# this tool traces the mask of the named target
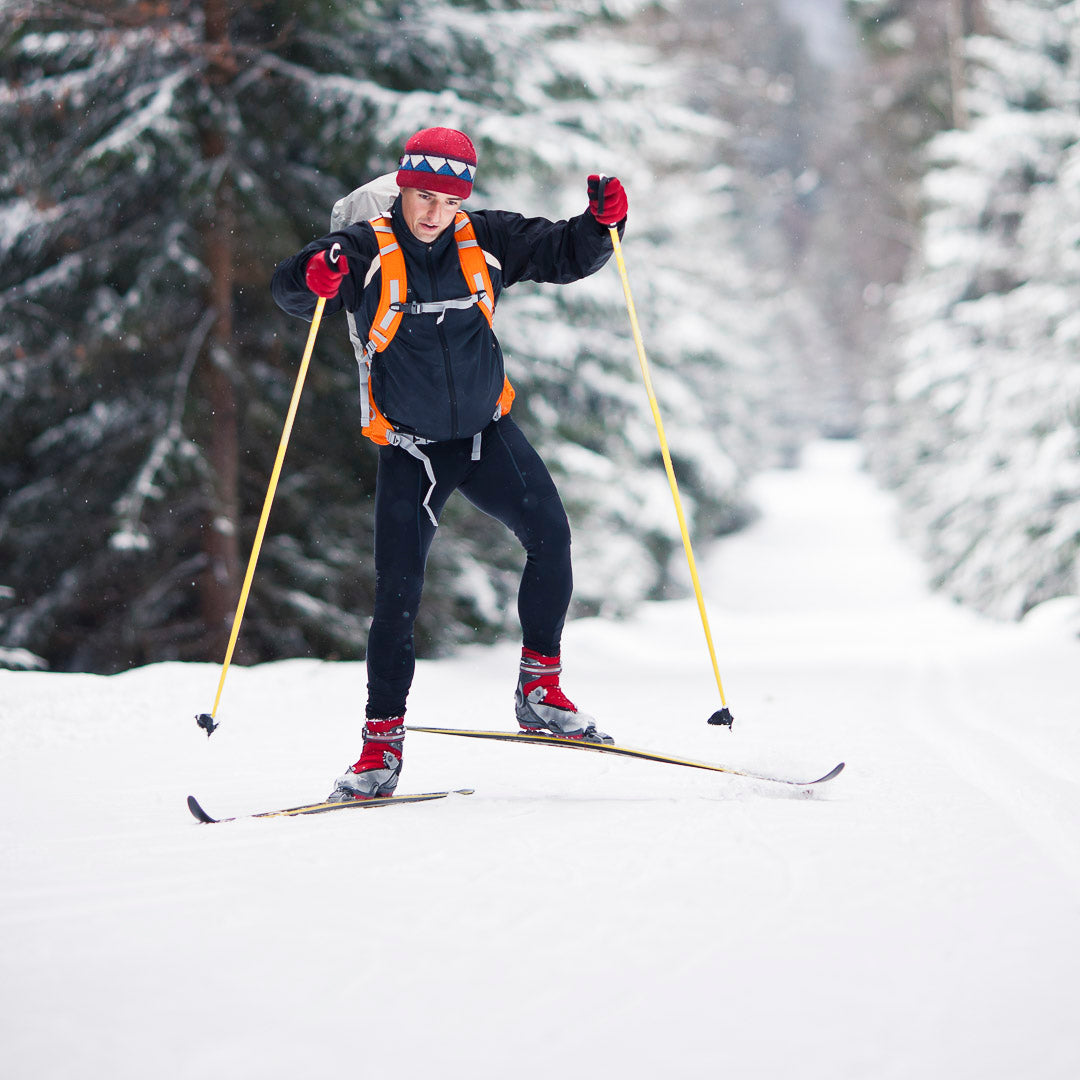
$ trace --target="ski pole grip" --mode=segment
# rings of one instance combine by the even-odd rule
[[[605,193],[606,186],[609,179],[606,175],[600,174],[598,178],[597,191],[597,206],[598,214],[602,215],[604,211]]]
[[[341,252],[341,243],[335,242],[329,250],[327,256],[330,263],[336,266],[338,262]]]

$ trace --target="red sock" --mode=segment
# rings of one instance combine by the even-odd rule
[[[572,712],[577,712],[576,706],[566,697],[559,684],[561,670],[561,656],[546,656],[523,646],[520,669],[520,683],[522,694],[527,697],[537,686],[545,689],[544,704]]]
[[[374,769],[387,768],[384,756],[385,752],[389,752],[400,761],[403,756],[403,742],[404,736],[403,717],[378,720],[367,720],[364,729],[364,742],[361,757],[352,767],[353,772],[358,773]]]

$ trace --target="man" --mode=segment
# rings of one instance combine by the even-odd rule
[[[514,702],[519,728],[556,737],[612,742],[564,693],[560,685],[562,630],[572,591],[569,524],[550,473],[509,414],[513,397],[490,316],[503,289],[521,280],[569,284],[600,270],[612,252],[608,226],[625,224],[628,200],[618,179],[588,178],[589,209],[560,223],[492,209],[465,214],[460,205],[470,195],[478,156],[468,136],[456,130],[436,127],[419,131],[408,140],[396,176],[400,193],[386,216],[351,225],[318,239],[277,267],[272,284],[275,300],[288,313],[310,319],[318,296],[326,297],[326,313],[346,308],[366,346],[360,372],[366,383],[364,433],[380,444],[375,499],[376,594],[367,650],[368,694],[363,750],[359,760],[336,782],[331,801],[392,795],[401,771],[406,701],[415,670],[413,628],[421,596],[426,560],[441,510],[454,490],[513,531],[527,553],[517,601],[524,643]]]

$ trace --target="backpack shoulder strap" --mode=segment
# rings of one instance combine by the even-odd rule
[[[455,235],[461,267],[467,283],[474,295],[479,297],[478,304],[490,327],[493,322],[495,298],[487,261],[487,257],[477,241],[471,220],[466,212],[460,210],[455,217]]]
[[[372,218],[369,223],[373,229],[379,246],[378,261],[374,260],[365,280],[365,286],[369,284],[376,270],[381,270],[381,282],[379,303],[369,331],[368,355],[385,350],[396,332],[403,314],[401,306],[407,293],[406,270],[404,256],[394,233],[389,217]]]
[[[377,308],[370,327],[367,341],[358,355],[361,387],[361,433],[379,445],[389,445],[393,428],[378,408],[371,393],[370,380],[371,359],[376,353],[384,351],[391,342],[403,316],[401,302],[408,292],[404,257],[387,215],[369,220],[379,246],[379,254],[372,262],[365,280],[365,287],[370,283],[376,271],[381,270],[380,294]]]
[[[466,212],[459,211],[455,220],[455,234],[461,267],[467,283],[477,297],[480,309],[489,325],[493,324],[495,296],[488,266],[489,260],[498,267],[498,260],[480,247],[471,220]],[[504,385],[494,415],[494,420],[509,413],[515,396],[515,392],[508,378],[504,378]],[[479,456],[479,447],[474,447],[474,459]]]

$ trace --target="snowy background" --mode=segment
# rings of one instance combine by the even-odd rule
[[[753,528],[702,553],[705,589],[736,729],[707,728],[717,697],[693,601],[646,605],[632,621],[578,620],[567,629],[568,691],[623,742],[791,775],[818,775],[843,758],[847,771],[812,798],[732,778],[591,755],[409,735],[403,791],[474,785],[478,793],[429,805],[200,826],[187,814],[184,797],[195,792],[213,814],[239,814],[319,799],[358,751],[363,672],[358,664],[294,660],[229,671],[217,734],[207,741],[192,719],[213,700],[216,665],[157,664],[115,676],[0,671],[0,843],[3,853],[0,1042],[4,1080],[255,1077],[271,1080],[337,1075],[467,1078],[704,1077],[1066,1080],[1080,1071],[1076,971],[1080,958],[1080,737],[1076,723],[1076,601],[1052,600],[1013,625],[989,622],[933,596],[894,533],[894,503],[861,474],[855,443],[813,444],[800,469],[762,474],[753,487],[764,514]],[[516,655],[509,644],[422,664],[410,705],[413,722],[509,727]]]
[[[1080,804],[1076,682],[1080,593],[1080,243],[1080,0],[754,0],[576,0],[543,5],[412,0],[395,17],[348,0],[236,5],[226,26],[214,0],[175,5],[0,0],[0,666],[0,677],[0,1074],[3,1080],[281,1078],[379,1072],[414,1078],[697,1077],[1062,1080],[1080,1075]],[[787,776],[816,777],[844,758],[845,773],[811,796],[741,779],[591,755],[410,735],[403,791],[475,786],[473,797],[323,817],[198,826],[183,807],[190,792],[221,817],[318,800],[359,752],[363,641],[370,604],[370,452],[355,443],[355,373],[342,336],[322,335],[240,641],[244,659],[295,658],[231,670],[213,740],[195,728],[218,683],[225,628],[269,473],[306,328],[272,310],[265,285],[276,261],[321,231],[336,198],[388,164],[388,148],[433,121],[473,131],[485,162],[475,201],[557,216],[582,210],[585,173],[618,172],[630,190],[629,271],[699,555],[735,731],[707,727],[718,699],[682,557],[613,268],[569,289],[524,291],[501,307],[521,418],[556,471],[574,523],[578,605],[566,635],[567,691],[623,742]],[[413,722],[512,727],[517,550],[456,508],[434,553],[421,630],[423,653],[488,640],[420,665],[409,714]]]
[[[58,5],[49,0],[0,0],[0,666],[109,673],[160,661],[217,661],[224,648],[308,326],[274,308],[267,286],[274,264],[326,229],[330,206],[360,182],[391,168],[399,146],[418,127],[441,122],[473,133],[482,163],[471,203],[557,217],[582,212],[589,172],[619,174],[631,195],[626,257],[694,539],[703,544],[742,527],[754,514],[745,483],[761,468],[796,459],[802,442],[822,434],[860,435],[873,476],[898,493],[905,536],[942,592],[985,614],[1014,621],[1047,600],[1080,594],[1080,233],[1080,0],[662,0],[562,0],[536,7],[497,0],[412,0],[391,10],[346,0]],[[553,470],[577,528],[574,616],[625,616],[641,602],[671,597],[681,555],[614,267],[570,287],[515,287],[500,305],[499,332],[517,394],[515,415]],[[361,659],[372,598],[371,512],[375,454],[357,438],[356,368],[339,318],[321,332],[245,617],[242,659]],[[419,652],[429,658],[515,633],[516,546],[499,527],[451,503],[418,618]]]
[[[309,325],[276,309],[268,287],[275,264],[327,230],[333,204],[358,185],[393,168],[405,140],[420,127],[445,124],[471,133],[483,164],[468,204],[560,219],[586,210],[588,174],[620,175],[635,207],[625,250],[658,392],[673,416],[671,442],[695,539],[713,539],[745,521],[744,480],[811,432],[834,335],[790,271],[775,200],[757,202],[719,108],[684,103],[698,70],[718,68],[713,39],[739,59],[730,21],[718,10],[708,17],[709,42],[696,41],[699,22],[620,0],[576,0],[533,8],[499,0],[413,0],[389,12],[349,0],[293,0],[252,6],[202,0],[179,6],[109,3],[110,15],[57,8],[46,0],[0,0],[0,17],[15,8],[9,35],[0,34],[0,374],[0,665],[111,673],[161,660],[214,661],[222,656]],[[499,303],[498,333],[516,393],[514,415],[551,468],[578,529],[574,615],[626,615],[640,600],[663,598],[679,542],[635,357],[615,266],[569,287],[515,285]],[[240,647],[246,660],[363,658],[374,585],[372,513],[376,453],[360,435],[356,364],[342,316],[331,315],[321,329],[248,605]],[[502,527],[451,503],[430,562],[417,646],[425,657],[516,631],[517,545]],[[774,62],[747,94],[756,114],[738,126],[748,141],[775,107],[762,94],[779,76]],[[210,16],[230,6],[227,26]],[[739,72],[725,63],[726,87]]]

